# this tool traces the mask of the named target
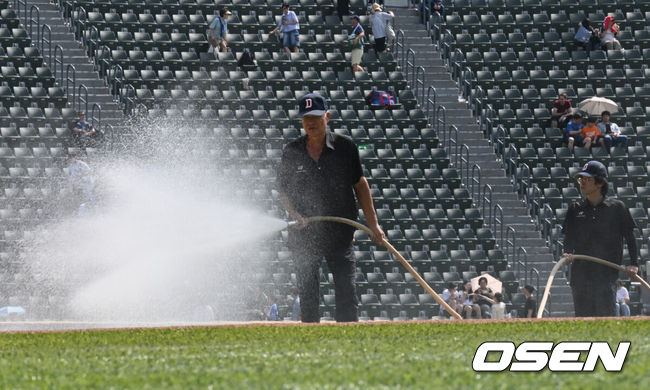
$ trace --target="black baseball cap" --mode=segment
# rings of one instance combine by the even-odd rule
[[[314,93],[304,95],[300,100],[299,105],[299,114],[301,117],[305,115],[310,115],[321,116],[326,114],[328,110],[328,105],[326,99],[322,96],[318,94]]]
[[[355,14],[351,16],[350,19],[354,19],[355,20],[360,21],[360,17],[357,15]]]
[[[588,162],[583,166],[582,170],[574,176],[598,177],[607,178],[608,175],[606,167],[602,163],[598,161],[593,160]]]

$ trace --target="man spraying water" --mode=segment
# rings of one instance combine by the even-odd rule
[[[307,224],[305,218],[315,216],[335,216],[356,220],[358,211],[355,196],[364,213],[373,241],[379,244],[386,238],[378,223],[368,183],[364,176],[357,148],[350,138],[327,131],[327,126],[330,116],[325,98],[317,94],[307,94],[300,101],[300,113],[306,134],[288,144],[284,150],[277,177],[281,203],[291,218],[298,222],[290,229],[288,244],[293,253],[301,306],[302,322],[319,322],[319,266],[324,256],[334,277],[336,304],[336,321],[341,322],[358,321],[358,305],[355,282],[355,262],[352,243],[354,227],[330,222],[318,222]]]

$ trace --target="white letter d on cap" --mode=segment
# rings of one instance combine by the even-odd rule
[[[501,372],[505,370],[509,367],[515,352],[515,345],[511,342],[483,342],[478,348],[476,352],[472,364],[473,371]],[[486,362],[487,355],[490,351],[502,353],[498,362]]]
[[[305,102],[305,108],[308,109],[312,107],[312,99],[306,99]]]

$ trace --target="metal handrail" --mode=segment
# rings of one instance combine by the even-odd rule
[[[492,199],[493,193],[492,186],[486,183],[483,187],[483,196],[481,200],[481,213],[486,219],[485,224],[489,227],[491,226],[492,216],[493,216],[492,203]],[[489,215],[486,217],[485,211],[486,207],[486,202]],[[487,195],[489,192],[489,196]]]
[[[23,5],[23,16],[24,20],[23,25],[27,26],[27,1],[25,0],[14,0],[13,5],[14,10],[15,8],[16,14],[16,15],[20,21],[20,13],[21,15],[20,9],[20,5]]]
[[[48,24],[44,24],[40,27],[41,29],[40,52],[45,58],[45,53],[44,49],[45,47],[45,43],[47,43],[48,51],[48,64],[51,64],[52,56],[52,47],[51,28]],[[45,37],[46,30],[48,33],[48,38]]]
[[[469,179],[469,160],[470,150],[468,145],[463,144],[459,146],[460,152],[455,156],[456,164],[458,165],[461,178],[461,184],[463,179],[465,179],[465,183],[466,189],[469,185],[468,181]],[[464,171],[466,171],[467,175],[464,175]]]
[[[108,135],[109,141],[109,147],[111,151],[114,151],[114,129],[112,125],[113,124],[106,124],[104,127],[104,135],[105,139]]]
[[[538,309],[539,305],[539,294],[541,294],[540,289],[540,272],[534,267],[533,267],[528,271],[527,276],[525,283],[528,284],[528,277],[530,277],[530,280],[532,284],[533,277],[534,275],[536,280],[535,287],[537,294],[535,295],[536,299],[536,306]],[[547,313],[547,309],[545,307],[544,314],[550,314],[550,308],[548,309],[548,313]],[[528,276],[531,275],[533,276]]]
[[[552,228],[551,225],[553,220],[554,214],[553,210],[548,203],[545,203],[542,210],[542,217],[541,215],[542,223],[542,235],[545,240],[549,243],[549,246],[552,246],[551,237],[551,232]]]
[[[76,104],[75,106],[77,111],[81,111],[82,105],[82,101],[84,104],[84,112],[88,117],[88,89],[84,84],[80,84],[78,88],[77,95]],[[84,93],[83,97],[82,95],[82,90]]]
[[[461,93],[464,98],[470,103],[470,108],[472,108],[471,104],[472,98],[471,100],[472,94],[472,86],[474,78],[474,72],[468,67],[466,67],[464,72],[461,72],[463,75],[462,85],[458,85],[461,89]]]
[[[60,75],[59,79],[62,84],[63,80],[63,64],[64,66],[63,57],[64,59],[63,53],[63,49],[61,45],[56,45],[54,49],[54,56],[53,60],[51,60],[50,64],[52,65],[55,78],[56,78],[57,71],[60,69]]]
[[[460,89],[462,84],[461,81],[462,75],[460,71],[461,66],[459,62],[455,60],[459,55],[462,63],[462,58],[465,54],[458,48],[453,51],[453,55],[451,55],[446,59],[447,63],[447,67],[451,72],[453,81],[457,81],[456,82]]]
[[[94,103],[91,110],[91,123],[95,128],[100,129],[101,129],[101,111],[102,111],[101,107],[98,103]],[[94,113],[97,108],[97,114]]]
[[[519,196],[524,200],[527,196],[527,189],[530,188],[531,180],[531,171],[529,166],[525,163],[520,163],[515,170],[514,175],[514,181],[515,189],[519,194]]]
[[[75,17],[75,13],[74,8],[70,15],[69,24],[75,33],[75,37],[81,41],[86,48],[86,38],[83,34],[85,29],[85,22],[87,21],[87,17],[88,13],[83,6],[78,6],[76,9],[76,20]]]
[[[76,69],[74,65],[68,64],[66,68],[65,88],[66,98],[69,101],[71,101],[69,95],[72,90],[72,100],[74,103],[76,96]],[[70,71],[72,71],[72,77],[70,77]],[[71,83],[71,88],[69,87]]]
[[[36,26],[37,34],[36,42],[40,42],[40,11],[39,7],[35,5],[31,5],[29,15],[29,21],[28,28],[30,37],[33,41],[33,24],[37,25]],[[34,9],[36,12],[36,19],[34,19],[33,15]]]
[[[119,99],[120,103],[123,104],[123,110],[128,116],[135,105],[136,90],[132,84],[127,84],[122,86],[120,90]],[[131,95],[123,90],[127,90],[133,93]]]
[[[525,248],[521,246],[517,250],[516,264],[515,271],[518,279],[521,279],[520,275],[521,271],[520,266],[523,266],[524,272],[524,278],[525,284],[528,284],[528,279],[527,275],[528,269],[528,263],[527,252]],[[523,262],[521,259],[523,254]]]
[[[508,150],[505,156],[505,162],[506,174],[513,175],[513,187],[513,191],[517,191],[516,173],[516,169],[518,162],[519,156],[514,144],[508,145]]]
[[[499,227],[500,235],[499,246],[503,251],[504,233],[503,225],[504,221],[504,214],[503,209],[498,203],[493,206],[493,216],[492,220],[493,224],[492,229],[495,235],[495,239],[497,236],[497,227]]]
[[[454,125],[450,125],[448,128],[447,141],[447,154],[451,160],[452,155],[455,157],[455,163],[458,164],[457,158],[459,150],[458,138],[459,134],[458,128]],[[454,153],[452,154],[452,144],[453,144],[454,148]],[[452,131],[454,136],[452,137]]]
[[[402,68],[405,69],[405,77],[407,81],[408,83],[409,81],[409,75],[411,75],[411,78],[414,78],[415,68],[415,51],[409,48],[406,52],[406,59],[405,63],[402,64]],[[413,61],[409,61],[409,57],[411,57]],[[412,82],[410,86],[413,86]]]
[[[90,26],[89,30],[85,30],[88,34],[83,36],[82,42],[84,47],[86,50],[88,56],[94,55],[95,51],[95,47],[100,38],[100,33],[96,26]],[[92,37],[95,32],[97,37],[96,41],[93,41]],[[83,30],[82,33],[83,35]]]
[[[435,131],[438,136],[442,135],[441,134],[440,128],[442,127],[442,132],[446,131],[444,130],[446,126],[446,108],[442,105],[438,105],[436,109],[436,120],[434,123],[435,127]],[[443,142],[443,148],[444,146],[444,140]]]
[[[469,185],[471,196],[479,202],[480,202],[481,198],[481,186],[482,178],[481,169],[480,165],[474,163],[471,169],[471,176],[469,177],[470,187]],[[474,193],[474,188],[475,184],[477,188],[477,194]]]
[[[425,69],[421,65],[415,69],[414,76],[414,82],[413,80],[414,88],[414,92],[417,100],[417,95],[419,90],[421,96],[420,101],[423,102],[424,100],[424,87],[426,79]]]
[[[112,64],[106,76],[107,83],[109,87],[114,100],[116,100],[119,93],[118,86],[122,84],[123,68],[118,64]],[[119,74],[119,79],[118,77]]]
[[[106,73],[105,74],[106,69],[111,63],[110,58],[111,52],[109,47],[105,45],[102,45],[99,50],[100,50],[99,54],[95,53],[94,59],[93,57],[95,69],[100,72],[100,77],[105,77]],[[108,58],[104,58],[105,53],[108,53]]]
[[[400,66],[403,66],[405,53],[405,35],[404,31],[400,29],[396,33],[396,39],[395,58],[400,64]],[[402,57],[401,62],[400,59],[400,54]]]
[[[437,96],[437,92],[434,86],[430,85],[427,90],[427,96],[425,101],[426,107],[426,115],[428,120],[430,124],[435,124],[436,118],[436,112],[434,108],[436,107]],[[431,92],[433,92],[433,99],[431,99]]]
[[[491,135],[490,140],[492,142],[495,152],[500,159],[505,165],[506,143],[505,128],[503,125],[499,125],[496,131]]]
[[[507,226],[506,230],[505,239],[505,244],[507,244],[507,247],[503,249],[505,254],[506,254],[506,258],[508,258],[508,248],[512,247],[512,256],[510,260],[513,260],[513,266],[516,259],[516,230],[511,226]],[[510,234],[512,231],[512,236],[510,240],[509,237],[510,239]]]

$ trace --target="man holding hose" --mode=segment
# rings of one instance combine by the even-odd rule
[[[607,170],[603,164],[597,161],[589,161],[575,177],[585,199],[569,206],[563,226],[564,240],[564,255],[571,266],[571,286],[576,317],[601,316],[615,316],[615,283],[618,277],[618,270],[586,260],[573,259],[573,254],[578,254],[601,258],[618,265],[622,265],[623,249],[623,239],[627,242],[631,263],[627,268],[628,274],[636,274],[638,270],[636,240],[633,232],[636,225],[624,203],[619,200],[605,197],[608,191]]]
[[[307,223],[306,218],[314,216],[334,216],[356,220],[358,212],[357,200],[364,213],[367,224],[372,233],[372,240],[379,244],[386,238],[378,223],[368,183],[364,176],[357,148],[350,138],[327,131],[327,126],[330,116],[325,98],[317,94],[307,94],[299,102],[299,111],[306,134],[291,142],[286,146],[278,169],[277,180],[280,201],[290,218],[298,222],[289,232],[288,246],[293,253],[301,306],[302,322],[319,322],[319,267],[324,257],[334,277],[336,308],[335,318],[337,322],[349,322],[358,321],[358,304],[355,281],[355,262],[352,243],[354,227],[334,222],[319,222]]]

